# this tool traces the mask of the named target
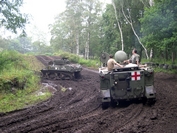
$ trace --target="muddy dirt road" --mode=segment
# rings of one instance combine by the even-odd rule
[[[93,71],[89,71],[85,68],[82,72],[82,78],[76,81],[60,80],[54,81],[46,80],[42,79],[42,82],[56,84],[57,86],[57,91],[51,98],[44,102],[38,104],[29,108],[16,111],[5,114],[0,114],[0,132],[3,133],[47,133],[53,132],[62,133],[127,133],[177,133],[177,80],[176,75],[173,75],[161,73],[155,73],[155,86],[157,93],[157,99],[156,104],[150,107],[145,106],[141,103],[132,103],[124,107],[109,108],[106,110],[102,110],[101,106],[101,102],[99,90],[99,82],[98,73]],[[45,64],[49,59],[42,56],[38,56],[38,59]],[[61,86],[65,88],[67,89],[62,89]]]

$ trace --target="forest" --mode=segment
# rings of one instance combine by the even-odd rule
[[[99,57],[102,51],[114,54],[118,50],[123,50],[130,56],[132,48],[136,48],[141,57],[141,58],[149,60],[157,60],[163,63],[169,63],[176,64],[176,60],[177,56],[176,52],[177,48],[176,44],[177,40],[176,36],[177,32],[177,14],[176,16],[177,8],[176,6],[177,0],[112,0],[111,4],[104,5],[100,0],[66,0],[66,10],[56,16],[54,23],[49,25],[51,34],[50,45],[47,45],[45,41],[41,40],[33,41],[27,34],[25,37],[25,24],[29,21],[26,14],[20,13],[19,8],[22,4],[24,0],[16,1],[16,4],[10,6],[11,3],[1,0],[0,3],[2,11],[1,27],[5,27],[10,30],[16,33],[19,28],[22,32],[22,36],[15,38],[6,38],[0,37],[0,46],[1,50],[6,49],[10,50],[11,49],[15,50],[21,53],[34,53],[39,54],[50,53],[54,53],[60,50],[72,53],[78,55],[82,55],[86,59]]]

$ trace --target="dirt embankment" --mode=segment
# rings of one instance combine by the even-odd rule
[[[91,71],[84,69],[82,72],[82,78],[75,81],[65,80],[58,80],[54,81],[46,80],[42,79],[42,82],[56,84],[57,86],[57,91],[51,98],[46,101],[34,106],[24,109],[5,114],[0,114],[0,132],[4,133],[35,132],[41,133],[42,132],[50,132],[73,133],[111,133],[109,132],[121,133],[177,133],[177,85],[175,76],[173,75],[161,73],[156,73],[154,82],[157,93],[157,102],[152,107],[145,106],[141,103],[132,103],[124,107],[109,108],[106,110],[101,110],[101,100],[99,90],[99,77],[97,72]],[[47,64],[47,57],[38,56],[38,58],[42,63]],[[60,88],[64,87],[65,89]]]

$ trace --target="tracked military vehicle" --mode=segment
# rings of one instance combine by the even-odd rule
[[[49,62],[48,61],[48,66],[44,69],[41,70],[42,76],[43,77],[46,79],[58,80],[62,79],[63,80],[69,79],[70,80],[79,78],[81,76],[82,66],[78,64],[71,64],[67,58],[63,58],[61,59],[56,59]]]
[[[115,60],[124,66],[122,67],[124,68],[115,67],[112,71],[108,71],[106,65],[109,58],[109,54],[105,53],[102,53],[100,59],[102,63],[102,65],[99,69],[100,85],[100,89],[102,97],[102,108],[105,109],[109,107],[110,105],[114,106],[119,104],[120,102],[124,101],[128,101],[136,99],[140,100],[144,103],[154,103],[156,98],[156,91],[154,87],[154,72],[152,68],[148,66],[141,67],[135,64],[125,64],[121,63],[125,60],[127,60],[127,54],[123,51],[117,51],[115,54]]]

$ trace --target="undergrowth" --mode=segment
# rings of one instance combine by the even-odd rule
[[[82,65],[83,66],[89,67],[92,68],[98,69],[100,62],[98,59],[86,59],[75,54],[73,54],[66,52],[58,51],[60,52],[54,54],[59,56],[68,58],[71,62],[78,63]]]
[[[42,66],[36,59],[34,56],[30,56],[19,54],[18,52],[12,51],[2,51],[0,54],[0,112],[7,112],[25,107],[45,99],[49,97],[51,93],[46,93],[45,95],[37,96],[37,95],[33,93],[40,89],[40,80],[39,76],[35,74],[37,70],[38,72]]]

